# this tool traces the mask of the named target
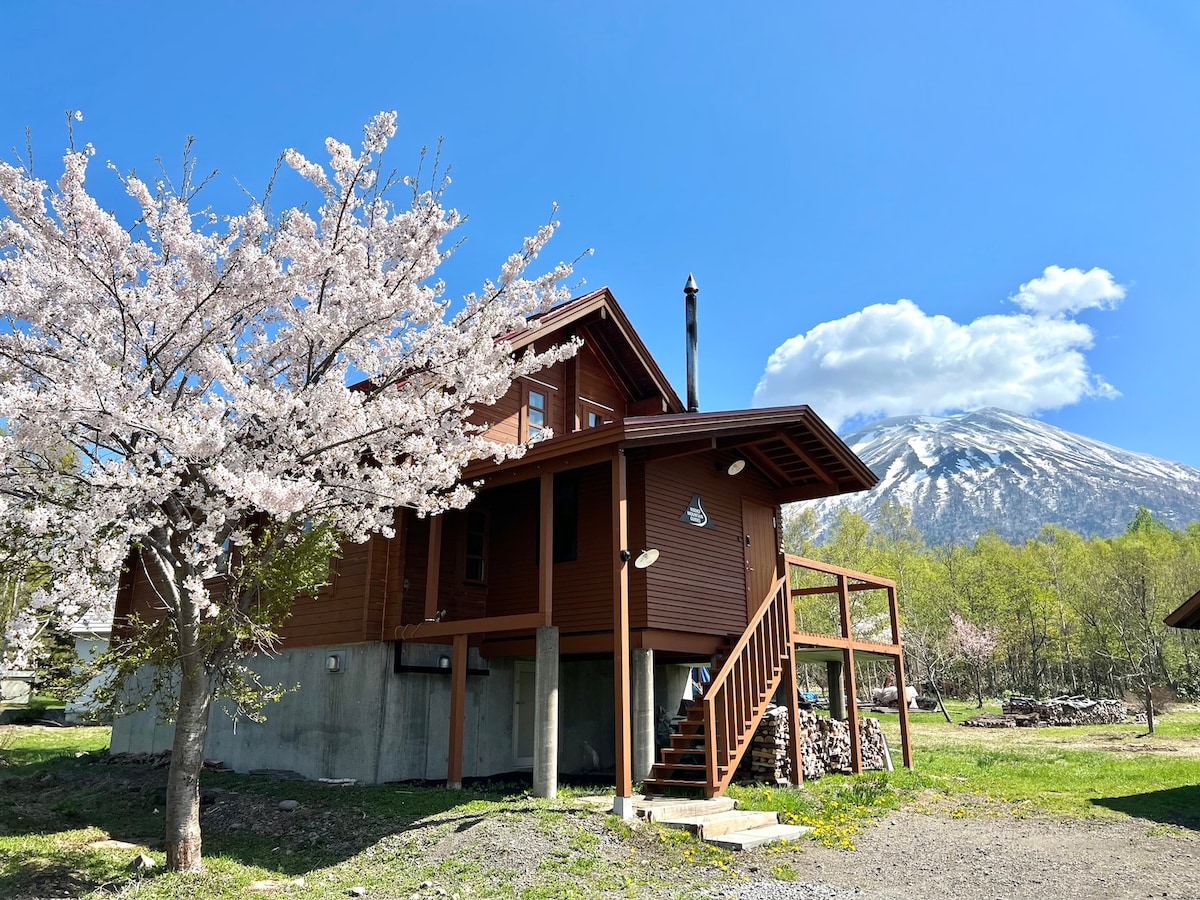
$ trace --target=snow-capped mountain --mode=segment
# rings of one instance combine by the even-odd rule
[[[880,483],[869,492],[812,502],[823,533],[843,505],[874,523],[879,507],[888,499],[913,509],[913,522],[929,544],[968,543],[990,528],[1009,541],[1020,541],[1037,534],[1043,524],[1056,524],[1088,536],[1111,536],[1123,530],[1141,505],[1174,528],[1200,519],[1200,470],[1114,447],[1008,411],[992,408],[950,417],[907,416],[884,419],[843,437],[880,478]]]

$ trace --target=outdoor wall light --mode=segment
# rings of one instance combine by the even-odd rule
[[[447,655],[444,654],[439,656],[437,666],[441,669],[449,669],[451,666],[451,658]]]
[[[644,549],[633,561],[635,568],[644,569],[649,567],[657,561],[660,555],[660,551],[656,549]],[[626,549],[622,549],[619,555],[622,562],[628,562],[632,557],[632,552]]]
[[[728,475],[733,476],[737,475],[743,471],[746,465],[746,460],[741,458],[740,458],[733,461],[726,470]]]
[[[329,654],[325,661],[325,667],[327,672],[331,674],[342,672],[342,660],[340,654]]]

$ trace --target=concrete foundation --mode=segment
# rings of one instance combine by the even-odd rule
[[[533,793],[535,797],[554,798],[557,794],[558,773],[559,701],[559,628],[551,626],[537,628],[536,637],[535,680],[535,705],[534,722],[535,732],[533,774]]]
[[[643,780],[649,773],[655,761],[655,731],[654,654],[652,649],[635,648],[631,652],[631,741],[632,745],[631,776],[634,783]]]
[[[393,644],[362,643],[327,647],[286,650],[274,657],[253,657],[247,662],[266,685],[300,686],[264,709],[265,722],[232,721],[223,708],[213,707],[204,756],[222,761],[240,773],[261,769],[290,770],[308,778],[353,778],[364,783],[447,778],[450,684],[449,675],[393,671]],[[559,661],[558,672],[557,773],[610,772],[614,764],[612,703],[602,702],[612,696],[612,665],[601,661]],[[469,778],[507,773],[520,769],[515,752],[514,725],[516,659],[483,660],[473,648],[469,651],[469,670],[487,670],[487,675],[467,674],[463,774]],[[164,712],[154,707],[115,720],[111,740],[112,752],[156,752],[170,748],[174,731]],[[401,648],[401,665],[437,668],[439,657],[450,653],[446,645],[405,643]],[[328,672],[327,660],[336,654],[340,671]],[[149,671],[139,680],[149,686]]]

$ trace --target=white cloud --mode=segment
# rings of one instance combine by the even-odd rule
[[[1045,268],[1042,276],[1021,285],[1018,293],[1011,298],[1018,305],[1031,313],[1047,315],[1069,315],[1088,308],[1112,308],[1125,298],[1125,288],[1115,282],[1110,272],[1100,268],[1093,268],[1085,273],[1079,268],[1064,269],[1054,264]]]
[[[1085,397],[1117,397],[1120,393],[1090,370],[1084,352],[1093,346],[1093,329],[1062,314],[1091,306],[1102,307],[1125,294],[1102,269],[1087,273],[1051,266],[1042,277],[1022,286],[1019,296],[1030,295],[1033,314],[986,315],[963,325],[943,315],[928,315],[909,299],[871,306],[787,340],[771,356],[753,397],[754,407],[807,403],[835,429],[852,419],[911,414],[935,415],[995,406],[1026,414],[1067,406]]]

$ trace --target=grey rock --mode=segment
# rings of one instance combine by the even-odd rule
[[[158,864],[153,858],[145,854],[137,854],[126,867],[129,872],[148,872],[157,868]]]
[[[292,799],[282,800],[278,805],[278,809],[282,811],[290,812],[294,811],[300,807],[300,802]]]

